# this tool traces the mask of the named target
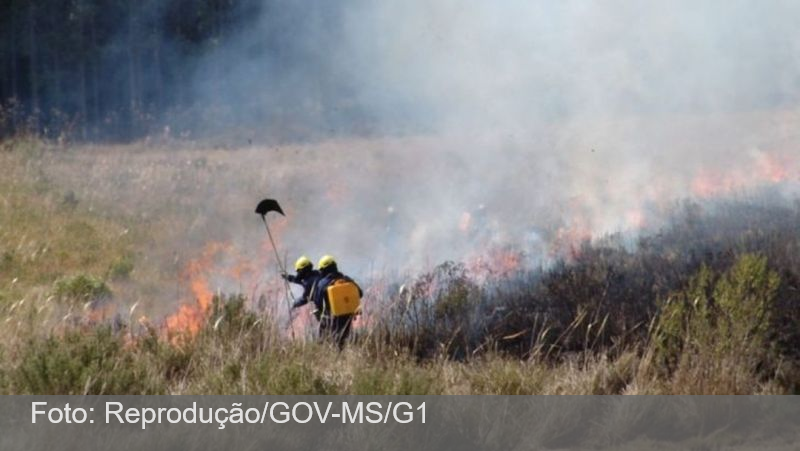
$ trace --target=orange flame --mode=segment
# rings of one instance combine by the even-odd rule
[[[756,187],[790,181],[793,173],[797,177],[800,169],[796,158],[792,158],[788,155],[777,155],[773,153],[760,152],[754,157],[750,167],[724,172],[720,170],[702,170],[694,178],[691,184],[691,191],[695,196],[705,198],[730,194]]]
[[[676,180],[668,179],[664,189],[653,189],[643,193],[622,210],[618,210],[620,223],[634,229],[640,229],[658,222],[641,205],[667,198],[677,189],[683,194],[690,192],[704,198],[734,193],[741,190],[790,181],[800,181],[800,160],[790,152],[783,153],[758,151],[750,157],[745,168],[706,168],[685,179]],[[229,244],[212,242],[205,246],[198,257],[189,262],[185,270],[192,297],[181,304],[177,311],[166,318],[164,323],[168,337],[193,337],[199,333],[211,313],[214,291],[211,281],[223,278],[241,282],[254,281],[270,261],[274,264],[274,255],[266,236],[257,257],[244,258]],[[591,207],[592,200],[574,197],[565,205],[561,215],[565,218],[564,225],[552,233],[548,248],[551,256],[577,258],[583,243],[595,236],[599,222]],[[507,247],[486,244],[480,254],[465,259],[468,273],[477,280],[484,281],[512,276],[525,266],[525,254]],[[285,312],[283,285],[279,278],[274,278],[259,290],[276,311]],[[470,236],[474,230],[482,231],[483,213],[464,211],[453,225],[462,233]],[[323,193],[324,199],[340,205],[351,192],[347,185],[340,182],[329,185]],[[288,322],[294,330],[306,330],[315,324],[305,307]],[[288,223],[282,217],[269,225],[276,239],[284,231]],[[367,327],[374,321],[367,310],[354,327]],[[221,255],[227,260],[223,266],[216,262]],[[370,296],[380,297],[379,290]]]
[[[216,282],[227,281],[228,285],[235,286],[253,300],[258,299],[259,308],[276,307],[268,305],[261,305],[264,299],[279,299],[283,302],[284,286],[280,278],[274,277],[264,286],[259,286],[259,277],[263,268],[267,268],[274,257],[268,238],[265,236],[259,248],[242,251],[229,242],[209,242],[203,248],[199,256],[190,260],[183,271],[183,278],[188,281],[192,299],[184,299],[177,311],[166,317],[163,324],[165,337],[174,344],[179,344],[196,336],[201,330],[212,312],[214,297],[211,280]],[[288,223],[284,220],[279,220],[270,225],[276,242]]]
[[[555,236],[550,245],[550,255],[564,257],[573,258],[577,257],[580,252],[581,245],[592,238],[592,229],[590,223],[584,219],[579,218],[568,225],[557,229]]]
[[[764,154],[762,153],[758,159],[757,164],[757,169],[760,176],[772,183],[780,183],[789,180],[792,163],[788,157],[778,157],[771,154]],[[798,171],[795,166],[795,171]]]
[[[507,248],[499,248],[495,247],[489,249],[485,254],[477,256],[467,261],[466,266],[468,273],[477,280],[482,281],[486,281],[492,279],[501,279],[511,276],[522,268],[523,254],[524,253]]]
[[[165,319],[166,336],[174,343],[183,339],[194,337],[201,329],[203,324],[206,320],[212,305],[214,294],[209,285],[208,277],[214,263],[214,259],[222,252],[230,248],[230,245],[225,243],[212,242],[207,244],[199,257],[190,261],[186,268],[185,273],[188,278],[194,303],[183,303],[176,312]]]

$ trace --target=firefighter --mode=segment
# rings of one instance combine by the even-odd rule
[[[305,256],[301,256],[295,263],[295,275],[284,274],[280,275],[286,280],[291,283],[297,284],[303,286],[303,294],[292,306],[292,310],[305,305],[310,301],[313,288],[320,276],[319,271],[313,269],[313,264],[309,258]]]
[[[349,277],[339,271],[335,259],[329,255],[325,255],[319,261],[318,265],[320,276],[313,290],[312,297],[318,313],[318,318],[320,322],[319,329],[320,340],[333,339],[340,349],[343,349],[345,341],[349,336],[355,313],[336,316],[332,316],[329,299],[328,288],[335,283],[352,283],[357,289],[359,298],[364,295],[362,289]]]

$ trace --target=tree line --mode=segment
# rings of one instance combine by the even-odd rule
[[[246,22],[259,15],[265,3],[249,0],[145,0],[131,1],[109,0],[5,0],[0,4],[0,134],[10,134],[25,128],[51,136],[68,133],[75,139],[122,139],[135,138],[147,132],[167,111],[183,108],[191,104],[190,80],[196,58],[222,45]]]

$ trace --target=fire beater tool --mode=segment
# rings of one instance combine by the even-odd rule
[[[284,274],[286,274],[286,270],[278,252],[276,245],[270,231],[266,218],[267,213],[272,212],[276,212],[285,217],[285,214],[276,200],[272,199],[264,199],[259,202],[255,210],[255,213],[260,215],[264,224],[280,270]],[[291,319],[291,306],[290,295],[293,299],[288,281],[284,280],[284,283],[286,291],[286,298],[289,317]],[[292,327],[292,335],[294,339],[294,332]]]

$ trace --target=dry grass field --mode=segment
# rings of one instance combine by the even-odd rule
[[[477,162],[453,150],[462,144],[410,136],[386,140],[355,139],[270,147],[242,146],[233,149],[171,141],[118,145],[61,145],[24,137],[2,142],[0,163],[0,394],[72,394],[227,393],[334,394],[521,394],[792,393],[798,389],[797,351],[800,310],[800,206],[789,197],[766,194],[658,206],[659,223],[646,226],[636,213],[622,221],[643,228],[637,236],[609,234],[587,241],[586,220],[563,221],[562,213],[592,210],[563,192],[552,203],[531,193],[529,210],[515,201],[530,188],[524,180],[559,164],[551,161],[533,169],[512,146],[504,154],[520,174],[485,174],[475,181]],[[330,253],[366,288],[365,314],[357,320],[354,341],[341,353],[314,340],[314,321],[304,309],[289,322],[284,289],[259,217],[251,211],[264,196],[279,198],[288,216],[268,218],[284,259]],[[482,198],[475,187],[498,186],[506,178],[521,180],[522,188]],[[687,176],[688,186],[710,196],[730,187],[723,182],[700,183]],[[775,182],[794,181],[796,166],[784,165]]]

